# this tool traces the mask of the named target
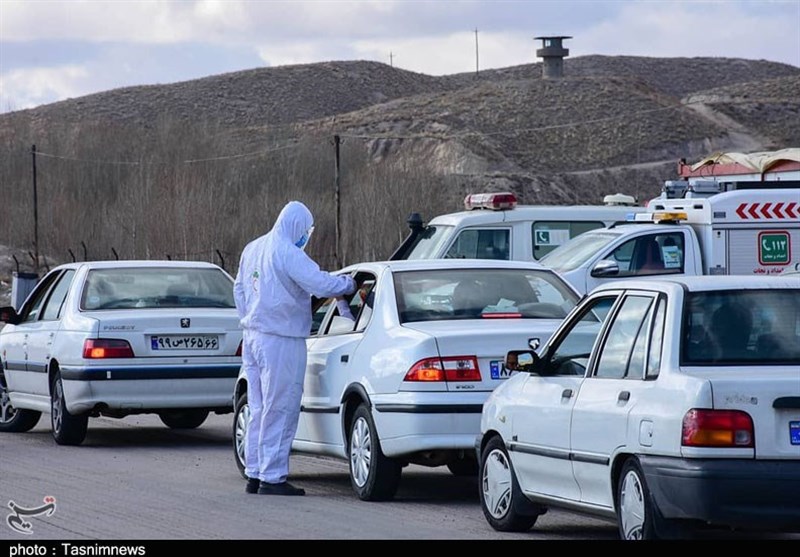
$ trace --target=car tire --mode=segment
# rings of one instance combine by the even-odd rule
[[[236,403],[234,414],[232,435],[233,443],[234,457],[237,468],[244,479],[248,479],[245,470],[246,465],[245,458],[245,454],[247,431],[249,424],[250,414],[248,402],[247,393],[243,392],[239,397]]]
[[[11,404],[4,378],[0,372],[0,432],[5,432],[16,433],[29,431],[38,424],[42,412],[24,409],[17,409]]]
[[[86,436],[88,427],[88,414],[74,415],[67,410],[63,387],[62,379],[58,370],[52,380],[51,389],[51,411],[50,413],[52,434],[57,444],[62,445],[80,445],[84,440]]]
[[[160,420],[167,426],[173,429],[194,429],[202,425],[206,420],[209,414],[209,410],[199,409],[188,409],[184,410],[178,410],[159,413]]]
[[[636,458],[629,458],[624,464],[617,483],[617,519],[621,540],[650,540],[665,539],[687,535],[689,531],[678,527],[677,522],[664,519],[656,505],[650,492],[643,472]]]
[[[349,430],[347,446],[351,484],[359,499],[366,501],[382,501],[391,500],[397,492],[402,472],[402,463],[387,457],[383,454],[375,425],[368,405],[362,403],[357,407]]]
[[[533,503],[524,496],[520,488],[507,450],[501,437],[495,436],[490,439],[482,451],[479,469],[479,492],[481,508],[487,521],[495,530],[505,532],[527,532],[534,526],[539,516],[546,512],[546,508]]]
[[[463,456],[461,457],[452,459],[447,463],[447,467],[452,474],[458,477],[477,477],[479,470],[479,465],[477,459],[467,456]]]

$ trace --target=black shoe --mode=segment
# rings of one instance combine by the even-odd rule
[[[304,489],[293,486],[287,482],[273,484],[261,481],[257,494],[283,495],[288,496],[301,496],[306,494]]]
[[[250,494],[254,494],[258,493],[259,488],[260,484],[260,480],[257,478],[248,478],[245,491]]]

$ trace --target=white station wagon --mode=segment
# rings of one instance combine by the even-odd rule
[[[173,428],[195,428],[202,424],[210,412],[228,413],[233,411],[232,391],[241,363],[241,331],[232,293],[233,278],[217,265],[201,262],[160,261],[108,261],[71,263],[56,267],[40,280],[17,313],[11,306],[0,309],[0,319],[7,323],[0,332],[0,432],[24,432],[36,426],[42,413],[50,413],[53,436],[58,444],[77,445],[85,440],[89,417],[106,416],[120,418],[130,414],[157,413],[166,425]]]
[[[578,301],[578,295],[561,277],[537,263],[462,259],[375,262],[353,265],[339,272],[352,274],[360,288],[349,303],[353,319],[341,315],[333,299],[325,300],[314,315],[315,327],[307,341],[307,358],[301,416],[292,447],[294,451],[341,458],[349,461],[352,488],[361,500],[388,500],[395,496],[404,466],[410,463],[433,467],[446,466],[456,475],[478,473],[473,442],[479,430],[481,408],[488,394],[509,376],[503,365],[506,352],[535,338],[544,343]],[[235,460],[243,476],[243,452],[249,420],[246,377],[242,372],[236,387],[236,409],[233,427]]]
[[[537,351],[510,351],[507,357],[518,371],[491,394],[484,406],[477,447],[481,464],[480,500],[486,520],[498,531],[526,531],[548,507],[567,509],[617,521],[622,539],[690,537],[711,528],[788,532],[800,531],[800,280],[793,277],[702,276],[620,281],[599,287],[583,300],[548,342]]]

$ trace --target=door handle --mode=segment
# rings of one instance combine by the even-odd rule
[[[625,402],[629,401],[630,397],[630,392],[628,391],[623,391],[619,393],[618,398],[618,402]]]
[[[567,388],[562,391],[562,398],[570,398],[573,396],[573,392],[572,389]]]

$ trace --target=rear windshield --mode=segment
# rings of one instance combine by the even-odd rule
[[[88,273],[81,297],[81,309],[86,310],[205,307],[220,308],[234,308],[233,289],[233,280],[221,270],[205,268],[165,268],[130,268],[96,269]]]
[[[683,324],[681,361],[685,364],[694,365],[783,364],[800,365],[800,289],[770,289],[766,290],[745,290],[690,293],[687,298]]]
[[[394,278],[398,310],[401,322],[490,318],[535,318],[562,319],[577,304],[577,297],[557,274],[548,270],[502,269],[452,269],[396,272]]]
[[[407,256],[407,259],[427,259],[438,258],[443,245],[450,239],[454,226],[432,225],[426,227],[420,234],[414,246]]]

